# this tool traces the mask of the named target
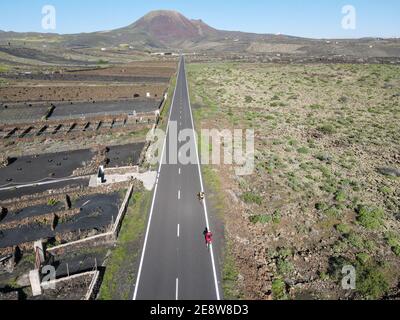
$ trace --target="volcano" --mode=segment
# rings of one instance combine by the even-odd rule
[[[168,45],[169,43],[177,41],[194,41],[209,37],[218,35],[218,30],[211,27],[206,24],[201,20],[190,20],[178,12],[174,11],[153,11],[143,17],[136,22],[121,30],[129,30],[129,29],[138,33],[146,34],[158,41],[162,42]]]

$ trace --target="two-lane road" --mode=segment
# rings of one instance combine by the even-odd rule
[[[207,250],[202,232],[206,226],[210,228],[207,210],[206,202],[201,203],[197,198],[198,191],[204,190],[200,167],[194,130],[193,118],[189,98],[184,58],[181,57],[175,90],[170,113],[170,117],[160,165],[158,179],[156,184],[143,248],[140,263],[133,299],[142,300],[220,300],[220,292],[218,278],[218,271],[214,256],[213,249]],[[177,134],[186,128],[192,134],[190,141],[195,152],[192,156],[196,159],[195,163],[183,165],[178,162],[169,163],[170,153],[178,153],[179,148],[188,142],[179,142],[175,135],[169,135],[170,130],[174,131],[176,122]],[[178,151],[173,148],[174,142],[178,144]],[[173,158],[179,158],[179,154],[173,154]]]

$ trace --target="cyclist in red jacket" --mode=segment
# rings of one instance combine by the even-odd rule
[[[212,243],[213,239],[212,240],[213,235],[211,231],[207,230],[209,229],[207,227],[204,231],[205,241],[208,248]]]

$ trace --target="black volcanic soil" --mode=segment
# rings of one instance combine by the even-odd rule
[[[135,83],[166,83],[170,80],[166,77],[126,76],[119,76],[97,75],[92,75],[74,74],[70,73],[68,74],[25,74],[21,75],[9,74],[3,74],[2,76],[3,78],[21,81],[22,80],[29,80],[52,81],[77,81],[100,82],[112,82]]]
[[[118,193],[101,194],[86,196],[82,197],[73,203],[73,208],[79,208],[80,212],[77,216],[73,216],[67,221],[61,221],[53,232],[50,225],[25,225],[18,228],[3,230],[0,233],[0,248],[4,248],[41,239],[54,237],[58,234],[61,234],[78,230],[84,230],[99,229],[111,224],[118,214],[120,201],[120,197]],[[32,214],[38,213],[34,209]],[[33,210],[32,208],[25,210]]]
[[[137,143],[135,144],[131,144],[115,146],[109,147],[109,151],[107,153],[107,158],[109,161],[107,165],[109,167],[121,167],[125,166],[138,165],[139,158],[142,151],[146,143]]]
[[[74,151],[40,155],[36,156],[26,156],[19,158],[12,159],[11,164],[4,168],[0,168],[0,186],[6,186],[16,184],[32,183],[52,179],[58,179],[67,177],[71,175],[75,169],[82,167],[92,159],[93,155],[92,150],[78,150]]]

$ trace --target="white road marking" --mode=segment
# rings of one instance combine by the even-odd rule
[[[180,279],[176,278],[176,300],[179,300],[179,280]]]
[[[180,235],[180,224],[178,224],[177,227],[177,236],[179,239]]]
[[[147,227],[146,232],[143,249],[141,258],[137,278],[134,293],[133,300],[136,300],[139,286],[140,284],[140,279],[143,266],[143,263],[146,250],[149,233],[153,214],[155,202],[156,197],[158,189],[158,183],[155,187],[150,213],[149,220]],[[158,174],[160,174],[163,163],[164,156],[165,150],[169,129],[169,125],[171,120],[172,112],[174,105],[177,86],[176,84],[174,91],[174,93],[170,110],[169,118],[164,142],[161,156],[159,166]],[[178,84],[181,64],[181,60],[179,63],[178,70],[177,82]]]
[[[178,200],[182,199],[181,198],[181,192],[179,189],[178,194]]]
[[[179,175],[181,175],[181,168],[179,168]]]
[[[194,139],[196,152],[198,168],[199,176],[200,176],[201,190],[204,191],[204,187],[199,158],[198,147],[193,117],[191,104],[190,99],[189,88],[187,80],[186,73],[185,72],[185,77],[189,107],[189,108],[191,119],[193,130]],[[218,281],[215,264],[214,258],[213,247],[214,246],[210,245],[210,252],[212,264],[214,279],[215,287],[217,298],[217,300],[221,300],[219,290]],[[203,199],[203,204],[206,222],[206,223],[208,230],[211,230],[208,217],[206,199]]]

